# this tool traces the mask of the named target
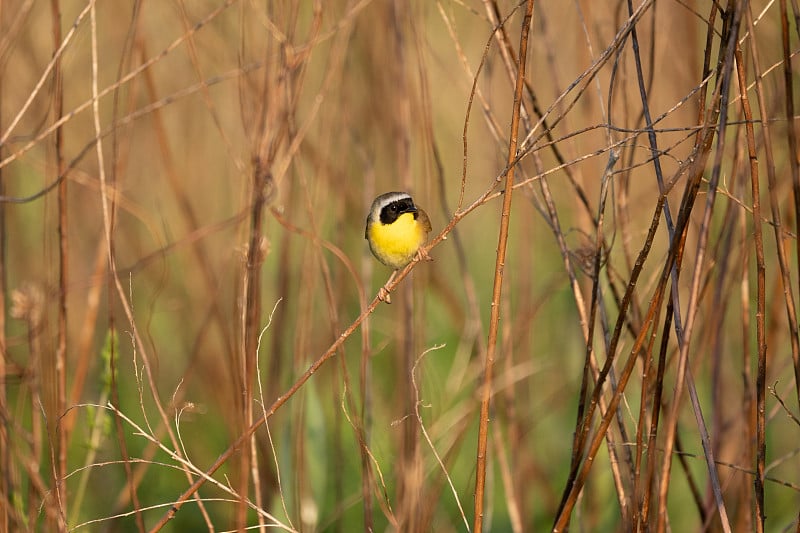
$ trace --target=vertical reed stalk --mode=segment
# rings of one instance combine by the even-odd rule
[[[54,134],[54,150],[56,174],[59,182],[58,191],[58,262],[59,268],[58,291],[57,343],[55,355],[56,391],[55,411],[50,415],[59,420],[66,411],[67,369],[67,298],[69,278],[68,266],[69,262],[68,223],[68,183],[63,143],[63,128],[57,127]],[[56,464],[53,469],[53,486],[60,517],[58,526],[60,531],[66,531],[67,501],[67,491],[65,485],[67,470],[67,448],[68,436],[65,426],[54,420],[54,443]],[[55,121],[59,122],[63,115],[63,79],[60,56],[55,54],[62,42],[60,0],[51,0],[53,44],[55,63],[53,71],[53,108]]]
[[[511,203],[515,172],[515,164],[517,157],[519,123],[528,47],[528,38],[532,18],[534,1],[528,0],[521,28],[518,67],[511,121],[503,204],[502,208],[491,305],[486,357],[483,377],[476,464],[476,475],[473,530],[477,533],[483,532],[486,473],[490,407],[493,389],[493,372],[496,355],[504,271],[505,267],[511,208]]]

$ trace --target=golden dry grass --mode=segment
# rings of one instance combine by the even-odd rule
[[[230,530],[269,525],[301,531],[465,531],[575,530],[784,531],[798,527],[800,363],[797,323],[800,185],[796,131],[798,16],[796,2],[696,2],[302,1],[49,2],[0,0],[0,531],[60,531]],[[433,220],[432,263],[414,264],[401,275],[390,307],[373,298],[390,273],[371,257],[363,237],[365,215],[374,196],[389,190],[409,190]],[[524,11],[533,4],[520,104],[514,103]],[[495,261],[503,219],[508,225],[507,255],[502,266]],[[514,185],[509,218],[500,217],[510,169]],[[502,272],[503,292],[493,307],[492,288]],[[514,116],[518,118],[517,150],[509,141]],[[494,352],[494,370],[487,374],[486,353]],[[476,450],[486,438],[485,465]]]

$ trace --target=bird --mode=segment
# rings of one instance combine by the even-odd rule
[[[432,230],[430,220],[426,212],[415,204],[411,196],[405,192],[389,192],[377,196],[373,202],[366,220],[365,237],[374,256],[383,264],[395,270],[390,278],[380,290],[378,296],[381,301],[391,303],[388,286],[396,276],[398,271],[414,260],[432,260],[423,246]]]

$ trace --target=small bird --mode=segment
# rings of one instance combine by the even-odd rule
[[[422,247],[432,229],[428,215],[420,208],[416,206],[411,196],[404,192],[390,192],[377,196],[373,202],[366,220],[365,236],[373,254],[381,263],[395,270],[378,295],[380,300],[392,303],[387,288],[399,270],[414,260],[431,259]]]

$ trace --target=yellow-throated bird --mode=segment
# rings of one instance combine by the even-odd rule
[[[390,303],[389,293],[386,287],[390,284],[399,270],[415,259],[431,259],[421,246],[426,242],[428,235],[432,229],[429,218],[425,211],[416,206],[411,196],[404,192],[389,192],[375,198],[366,220],[365,236],[373,254],[381,263],[395,270],[379,293],[379,299]]]

